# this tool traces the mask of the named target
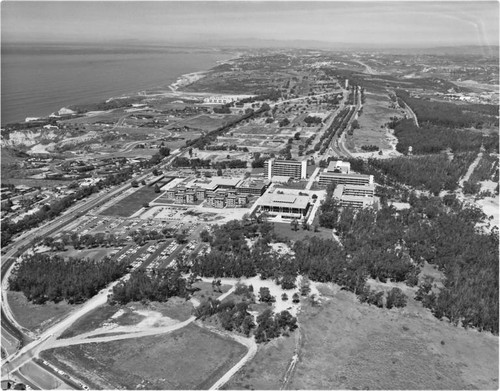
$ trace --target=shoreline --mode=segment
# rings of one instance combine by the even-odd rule
[[[242,53],[238,52],[236,55],[228,59],[224,59],[215,61],[215,64],[208,69],[182,74],[176,77],[175,81],[167,86],[167,85],[159,83],[158,85],[139,90],[129,91],[117,96],[111,96],[107,98],[103,98],[101,102],[108,102],[117,99],[123,99],[127,97],[139,96],[147,97],[146,91],[149,89],[160,88],[169,89],[171,94],[175,96],[181,94],[180,88],[181,88],[203,78],[215,66],[229,62],[241,57]],[[40,120],[46,120],[52,118],[56,118],[61,115],[58,113],[62,110],[64,116],[64,112],[72,111],[69,107],[77,104],[70,103],[69,105],[65,105],[44,115],[33,115],[25,114],[23,115],[24,119],[14,120],[1,124],[2,128],[10,124],[25,124],[29,123],[28,118]],[[99,103],[97,102],[93,101],[86,104],[95,103]],[[201,95],[205,95],[203,92]]]

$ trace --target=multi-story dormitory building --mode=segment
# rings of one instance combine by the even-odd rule
[[[274,158],[264,161],[264,167],[269,181],[275,176],[287,176],[293,179],[306,179],[307,175],[307,160],[300,161],[292,160],[278,160]]]

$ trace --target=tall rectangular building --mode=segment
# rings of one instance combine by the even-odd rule
[[[272,158],[264,163],[264,167],[267,173],[268,179],[271,180],[273,176],[288,176],[294,179],[306,179],[307,175],[307,160],[300,161],[292,160],[279,160]]]

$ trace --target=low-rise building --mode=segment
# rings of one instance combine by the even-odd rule
[[[287,194],[280,194],[276,193],[268,193],[262,196],[259,202],[260,211],[267,212],[272,216],[280,215],[283,218],[291,219],[296,218],[301,218],[307,215],[310,205],[310,198],[307,196]]]
[[[341,206],[346,207],[363,208],[368,207],[373,205],[374,201],[374,191],[375,189],[373,185],[361,185],[339,184],[335,189],[333,195],[334,199],[338,200]]]
[[[237,189],[239,193],[250,194],[260,196],[266,191],[270,184],[270,181],[255,180],[248,177],[247,179],[243,181],[238,185]]]

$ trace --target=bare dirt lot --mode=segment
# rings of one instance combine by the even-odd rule
[[[226,340],[219,336],[195,325],[191,324],[170,334],[104,343],[93,343],[49,350],[42,353],[43,358],[55,363],[84,381],[93,389],[207,389],[246,353],[245,347],[231,340]]]

